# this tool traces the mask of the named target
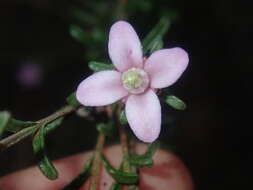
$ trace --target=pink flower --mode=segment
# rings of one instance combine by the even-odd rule
[[[175,83],[187,67],[189,59],[188,60],[188,55],[183,49],[179,48],[164,49],[156,51],[146,59],[143,56],[141,43],[135,31],[131,25],[124,21],[118,21],[110,29],[108,49],[109,49],[109,55],[116,69],[117,70],[103,71],[95,73],[81,82],[77,90],[76,96],[79,102],[86,106],[102,106],[110,104],[122,99],[126,101],[125,111],[128,122],[135,135],[141,140],[145,142],[152,142],[158,138],[161,126],[161,108],[159,100],[155,92],[158,89],[167,87]]]

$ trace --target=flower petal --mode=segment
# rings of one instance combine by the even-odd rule
[[[159,100],[157,96],[153,91],[154,90],[149,90],[145,93],[140,95],[132,95],[127,99],[126,106],[126,113],[127,119],[131,128],[136,136],[141,140],[145,142],[152,142],[158,138],[160,132],[161,124],[161,108]]]
[[[135,31],[132,26],[128,23],[124,21],[119,21],[112,25],[112,26],[110,30],[109,39],[108,49],[109,51],[109,55],[113,63],[119,71],[124,71],[132,67],[137,67],[139,68],[143,66],[142,53],[142,49],[140,41]]]
[[[151,80],[151,87],[154,88],[163,88],[167,87],[171,85],[178,80],[178,79],[187,67],[189,60],[187,52],[180,48],[173,48],[169,49],[165,49],[159,50],[155,52],[147,59],[145,63],[144,70],[149,73]]]
[[[128,94],[127,90],[125,90],[121,83],[121,73],[120,73],[116,71],[103,71],[95,73],[81,82],[78,87],[76,94],[77,100],[82,104],[86,106],[101,106],[111,104],[124,97]]]

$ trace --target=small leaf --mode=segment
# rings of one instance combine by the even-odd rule
[[[155,51],[159,50],[163,48],[163,43],[162,36],[158,35],[154,41],[152,45],[151,43],[152,46],[150,48],[150,54],[154,52]]]
[[[54,130],[55,129],[60,125],[61,125],[62,121],[63,121],[64,117],[60,117],[62,118],[57,119],[46,125],[44,131],[45,129],[45,134],[47,134]]]
[[[103,133],[108,136],[112,136],[112,134],[114,130],[113,125],[110,123],[107,124],[103,123],[98,123],[96,127],[98,131]]]
[[[67,185],[61,190],[76,190],[78,189],[83,185],[90,175],[90,171],[92,166],[93,158],[94,158],[92,155],[92,158],[88,160],[80,174],[75,178]]]
[[[19,131],[24,128],[32,126],[37,124],[37,122],[27,121],[15,120],[17,119],[11,118],[7,125],[6,130],[13,132],[15,132]]]
[[[126,116],[125,110],[124,112],[123,110],[120,114],[120,118],[119,119],[121,124],[124,125],[128,123]]]
[[[148,148],[145,154],[147,156],[152,158],[157,149],[159,148],[160,144],[158,141],[154,141],[156,142],[151,143]]]
[[[76,98],[76,92],[74,92],[70,94],[66,99],[66,100],[68,104],[73,106],[76,107],[80,106],[80,104]]]
[[[84,10],[78,7],[73,7],[71,11],[72,15],[73,18],[81,23],[85,24],[89,24],[93,25],[93,24],[98,22],[99,21],[97,17],[93,14],[88,13],[87,11],[82,11]]]
[[[58,173],[57,171],[50,160],[49,159],[46,154],[45,145],[45,129],[43,125],[39,130],[34,137],[33,142],[33,150],[35,155],[38,160],[38,166],[41,171],[48,179],[53,180],[57,178],[58,177]]]
[[[76,25],[71,25],[70,28],[70,35],[77,41],[81,43],[86,43],[87,37],[86,38],[86,34],[82,29],[82,28]]]
[[[93,61],[92,61],[88,63],[89,68],[93,71],[96,72],[106,70],[111,70],[115,69],[114,65],[112,64],[107,64],[99,62]]]
[[[7,126],[9,121],[11,117],[11,114],[10,113],[6,111],[2,111],[1,113],[0,111],[0,137],[1,135],[4,131]]]
[[[99,27],[95,27],[91,33],[91,36],[95,44],[96,43],[104,43],[106,41],[106,37],[108,36],[104,35],[107,33],[100,28]]]
[[[1,140],[0,143],[0,151],[4,150],[4,149],[8,148],[24,139],[30,135],[31,135],[38,129],[39,125],[33,125],[35,126],[28,127],[24,129],[23,129],[16,133]]]
[[[123,184],[136,184],[138,181],[138,174],[135,173],[125,172],[121,170],[117,170],[112,167],[107,159],[102,155],[101,156],[101,160],[102,160],[105,167],[108,173],[113,177],[116,182]]]
[[[175,96],[171,95],[169,95],[168,97],[167,95],[165,102],[172,107],[177,110],[185,110],[186,108],[186,104],[180,99]]]
[[[157,142],[153,142],[155,143],[150,144],[145,154],[141,155],[130,155],[128,159],[130,163],[130,164],[134,165],[139,168],[147,167],[151,167],[153,164],[153,158],[152,160],[153,155],[159,146],[159,143]]]
[[[145,155],[131,155],[130,154],[129,159],[130,164],[135,166],[139,168],[147,167],[151,167],[153,165],[153,161],[152,158],[148,157]]]
[[[110,190],[120,190],[122,186],[122,184],[118,183],[113,183],[110,188]]]
[[[162,47],[161,44],[162,46],[161,42],[158,46],[154,44],[157,44],[158,42],[157,43],[158,39],[159,41],[158,36],[161,40],[169,28],[170,24],[170,21],[167,16],[165,16],[161,18],[158,24],[157,23],[154,27],[147,35],[144,39],[142,45],[143,43],[143,52],[145,56],[147,53],[151,53],[151,49],[154,49],[154,45],[156,47]],[[158,49],[156,48],[155,48],[156,50]]]

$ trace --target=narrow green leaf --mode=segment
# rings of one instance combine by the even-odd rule
[[[92,166],[93,158],[94,158],[92,155],[92,158],[88,160],[80,174],[75,178],[67,185],[61,190],[76,190],[78,189],[83,185],[90,175],[90,171]]]
[[[101,160],[102,160],[105,167],[108,173],[113,177],[116,182],[123,184],[136,184],[138,181],[138,174],[135,173],[125,172],[121,170],[117,170],[113,168],[107,159],[102,155],[101,156]]]
[[[165,102],[173,108],[177,110],[184,110],[186,109],[186,105],[182,100],[175,96],[171,95],[170,95],[166,97]]]
[[[110,190],[120,190],[122,186],[122,184],[118,183],[113,183],[110,188]]]
[[[76,25],[70,25],[70,35],[77,41],[81,43],[86,43],[87,37],[86,38],[86,33],[84,32],[82,28]]]
[[[163,48],[163,43],[162,36],[160,35],[158,35],[154,41],[152,45],[151,43],[152,46],[150,46],[150,54],[154,52],[155,51],[159,50]]]
[[[96,24],[99,20],[98,21],[98,17],[97,17],[93,14],[88,13],[87,11],[83,11],[83,9],[79,7],[74,7],[73,9],[72,7],[71,14],[72,12],[72,17],[76,20],[77,20],[82,23],[85,24],[89,24],[94,25],[95,22]]]
[[[114,129],[112,124],[110,123],[107,124],[103,123],[98,123],[96,127],[98,131],[103,133],[108,136],[112,136]]]
[[[1,140],[0,143],[0,151],[4,150],[4,149],[8,148],[24,139],[30,135],[31,135],[38,129],[39,125],[33,125],[35,126],[28,127],[24,129],[23,129],[16,133]]]
[[[170,24],[170,21],[167,16],[165,16],[161,18],[158,24],[157,23],[154,27],[147,35],[144,39],[142,45],[143,43],[143,51],[145,56],[148,53],[152,53],[151,50],[152,48],[154,51],[154,47],[156,47],[155,50],[159,50],[156,48],[161,47],[162,49],[162,44],[157,42],[159,42],[158,36],[161,40],[169,28]],[[158,43],[160,45],[154,45]]]
[[[121,124],[124,125],[128,123],[126,116],[125,110],[124,112],[123,110],[120,114],[120,118],[119,119]]]
[[[135,155],[130,155],[128,159],[130,163],[130,164],[134,165],[139,168],[147,167],[151,167],[153,164],[153,158],[152,160],[153,155],[159,146],[159,143],[157,142],[153,142],[155,143],[150,144],[145,154],[141,155],[139,155],[133,154]]]
[[[152,158],[157,149],[159,148],[160,144],[158,141],[154,141],[156,142],[151,143],[148,148],[145,154],[147,156]]]
[[[9,121],[11,117],[11,114],[10,113],[6,111],[2,111],[1,113],[0,111],[0,137],[1,135],[4,131],[7,126]]]
[[[33,142],[33,150],[35,155],[38,160],[38,166],[41,171],[48,179],[53,180],[57,178],[58,177],[58,173],[57,171],[50,160],[49,159],[46,154],[45,145],[45,129],[43,125],[39,130],[34,137]]]
[[[93,61],[92,61],[88,63],[89,68],[93,71],[96,72],[106,70],[111,70],[115,69],[114,65],[112,64],[107,64],[99,62]]]
[[[6,126],[6,130],[13,132],[15,132],[19,131],[24,128],[32,126],[37,124],[37,122],[27,121],[15,120],[17,119],[11,118],[8,123],[7,128]]]
[[[130,157],[129,155],[129,160],[130,164],[135,166],[139,168],[147,167],[151,167],[153,165],[153,161],[152,158],[148,157],[145,155],[131,155]]]
[[[51,132],[55,129],[60,125],[61,125],[62,121],[63,121],[64,117],[60,117],[62,118],[57,119],[46,125],[44,131],[45,129],[45,134],[47,134]]]
[[[73,106],[76,107],[80,106],[80,104],[76,98],[76,92],[74,92],[70,94],[66,99],[66,100],[68,104]]]

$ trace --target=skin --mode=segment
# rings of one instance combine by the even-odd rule
[[[59,177],[57,180],[51,181],[47,179],[42,175],[37,167],[33,167],[10,174],[1,178],[0,179],[0,190],[24,190],[22,189],[30,190],[56,190],[60,189],[70,182],[73,178],[79,174],[80,170],[83,166],[84,160],[88,158],[91,152],[79,154],[55,161],[55,165],[59,172]],[[152,168],[144,168],[140,170],[140,178],[139,189],[142,190],[189,190],[193,190],[193,183],[189,172],[180,159],[172,153],[164,150],[158,150],[154,156],[154,164]],[[104,151],[106,157],[114,167],[119,167],[122,157],[120,145],[115,145],[108,148]],[[113,181],[103,168],[102,169],[99,186],[99,190],[109,189]],[[138,144],[136,147],[136,152],[140,154],[145,152],[146,146],[142,144]],[[89,184],[87,182],[80,190],[86,190]]]

